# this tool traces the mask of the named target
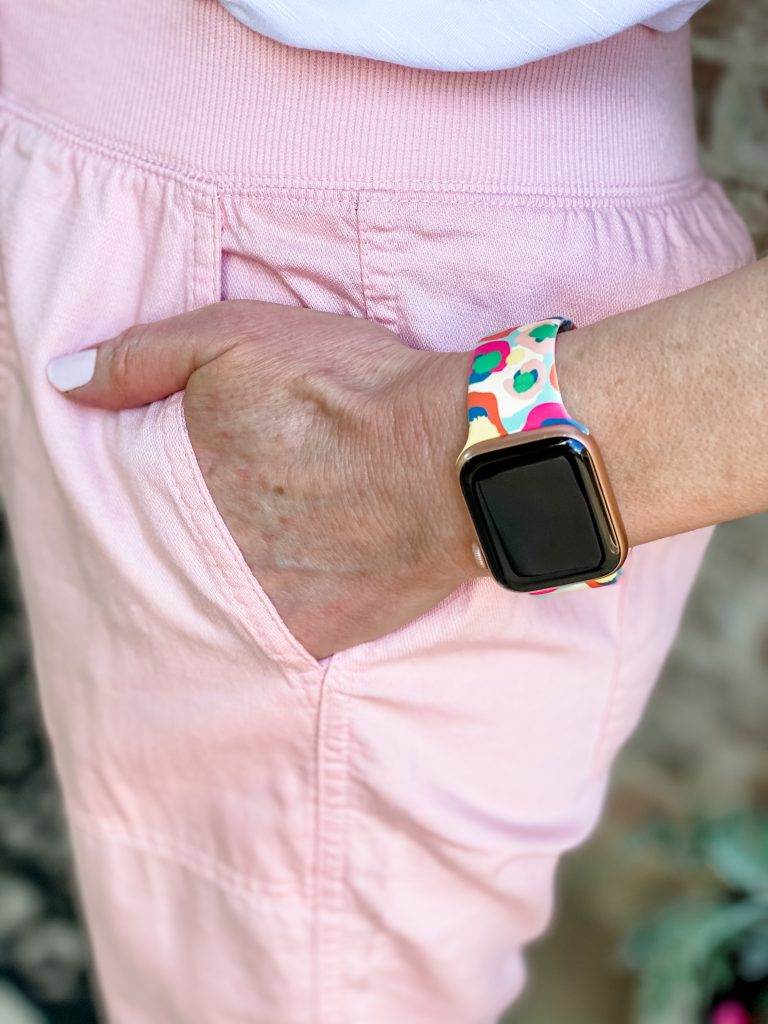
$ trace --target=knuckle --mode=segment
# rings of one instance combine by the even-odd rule
[[[108,364],[108,375],[110,382],[110,388],[120,399],[129,397],[134,382],[141,369],[141,353],[146,343],[146,325],[135,325],[126,329],[116,338],[109,351]]]

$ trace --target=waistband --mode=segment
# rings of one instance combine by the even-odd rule
[[[88,139],[195,178],[237,187],[264,185],[330,188],[428,189],[550,195],[635,195],[669,188],[699,175],[693,119],[689,30],[666,34],[639,27],[597,44],[516,69],[486,73],[448,73],[405,68],[371,60],[290,48],[245,28],[212,0],[0,0],[1,93],[6,102]]]

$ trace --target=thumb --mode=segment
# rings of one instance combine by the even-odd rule
[[[184,388],[193,372],[216,358],[243,340],[243,334],[228,315],[227,302],[217,304],[151,324],[134,325],[115,337],[98,345],[56,358],[49,363],[46,371],[49,382],[58,390],[80,404],[112,410],[126,409],[158,400]]]

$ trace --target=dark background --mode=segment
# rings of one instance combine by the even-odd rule
[[[533,950],[530,992],[509,1017],[510,1024],[637,1024],[637,977],[618,953],[623,936],[657,904],[664,881],[625,853],[627,841],[654,816],[681,823],[696,814],[720,814],[733,808],[768,808],[768,516],[723,526],[718,530],[674,650],[641,729],[620,760],[604,822],[588,845],[567,859],[560,877],[560,906],[552,932]],[[87,989],[87,949],[75,917],[66,839],[35,700],[31,668],[6,538],[0,529],[0,1024],[88,1024],[95,1020]],[[761,254],[768,250],[768,0],[715,0],[695,18],[695,74],[703,161],[707,171],[722,182],[747,221]],[[690,1024],[678,1017],[669,1024]]]

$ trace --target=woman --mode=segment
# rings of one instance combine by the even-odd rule
[[[488,6],[511,27],[486,46],[458,3],[449,23],[424,7],[422,35],[389,4],[383,22],[304,5],[237,4],[237,15],[286,43],[256,32],[211,0],[11,4],[2,2],[1,243],[4,320],[0,337],[2,482],[29,613],[44,710],[63,790],[105,1009],[111,1021],[492,1022],[523,987],[522,948],[546,926],[557,859],[594,827],[614,755],[635,724],[670,644],[713,523],[766,507],[764,262],[739,271],[754,258],[744,226],[697,164],[691,113],[687,4],[612,4],[595,27],[583,14],[527,20],[517,4]],[[453,465],[467,437],[466,356],[480,337],[512,324],[549,324],[556,313],[578,324],[558,345],[556,381],[573,422],[589,425],[616,500],[600,510],[632,549],[618,582],[539,597],[509,591],[487,577]],[[508,329],[493,344],[518,345]]]

